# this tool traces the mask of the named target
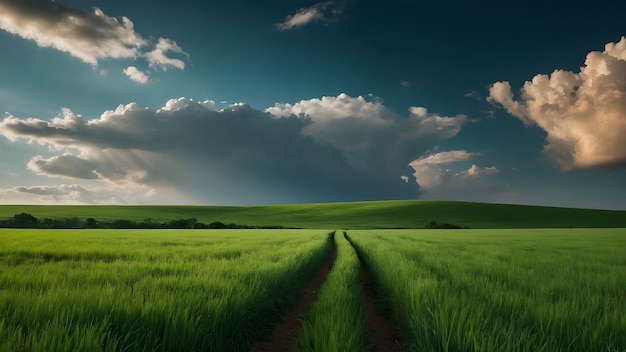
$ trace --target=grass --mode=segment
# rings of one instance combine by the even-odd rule
[[[30,213],[39,219],[77,217],[84,219],[92,217],[100,221],[108,221],[116,219],[125,219],[137,221],[148,219],[159,222],[177,219],[196,218],[199,222],[208,223],[218,221],[243,225],[296,227],[301,228],[424,228],[431,221],[453,224],[475,228],[544,228],[567,227],[626,227],[626,211],[596,210],[497,204],[442,201],[379,201],[375,202],[358,202],[261,206],[50,206],[22,205],[0,205],[0,218],[8,218],[23,212]]]
[[[300,351],[349,352],[359,352],[367,350],[367,317],[364,306],[363,288],[360,279],[361,268],[359,260],[354,249],[344,236],[342,231],[337,231],[334,237],[337,247],[337,257],[329,274],[319,290],[317,299],[313,304],[303,320],[300,341]]]
[[[406,335],[409,350],[437,351],[626,351],[626,229],[543,230],[396,230],[350,231],[349,235],[378,284],[385,306]]]
[[[2,229],[0,233],[0,351],[247,351],[258,336],[269,331],[280,315],[297,301],[297,292],[305,285],[325,258],[329,244],[327,231],[315,230],[175,230],[76,230],[70,231],[12,230]]]
[[[262,226],[274,225],[321,228],[317,230],[67,230],[0,229],[0,351],[247,351],[298,299],[297,294],[323,262],[330,244],[327,228],[347,228],[354,247],[342,236],[335,236],[338,249],[337,261],[305,318],[300,344],[301,350],[358,351],[367,349],[358,253],[374,279],[382,304],[405,335],[406,350],[431,351],[587,351],[626,352],[626,212],[453,202],[391,201],[375,202],[243,207],[0,206],[0,218],[27,211],[39,218],[92,217],[103,221],[117,219],[164,221],[194,217],[205,223],[216,221]],[[524,227],[533,229],[408,230],[369,230],[373,228],[422,228],[432,220],[475,228]],[[625,227],[608,229],[545,229],[557,227]]]

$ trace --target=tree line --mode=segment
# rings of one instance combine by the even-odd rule
[[[428,223],[425,227],[428,229],[469,229],[469,226],[462,226],[455,224],[445,223],[437,223],[439,222],[433,220]]]
[[[108,221],[99,221],[91,217],[84,219],[76,217],[62,218],[49,218],[39,219],[28,213],[21,213],[15,215],[11,218],[0,220],[0,228],[29,228],[52,229],[77,229],[92,228],[115,229],[281,229],[285,227],[281,226],[254,226],[231,223],[223,223],[219,221],[208,223],[199,222],[196,218],[170,220],[162,222],[153,221],[152,219],[147,219],[140,221],[136,221],[124,219],[116,219]]]

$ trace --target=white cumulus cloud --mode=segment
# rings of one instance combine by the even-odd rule
[[[505,81],[495,83],[490,87],[488,101],[498,104],[527,125],[537,125],[547,133],[547,143],[543,151],[563,170],[590,168],[621,168],[626,166],[626,68],[626,38],[622,37],[619,42],[606,44],[604,52],[594,51],[587,55],[584,66],[577,72],[556,70],[550,75],[538,74],[530,81],[525,82],[518,98],[513,93],[510,83]]]
[[[169,39],[159,38],[158,42],[153,50],[145,54],[145,58],[146,57],[151,67],[157,67],[166,70],[168,66],[171,66],[182,70],[186,67],[184,61],[175,58],[171,58],[166,55],[169,52],[180,54],[187,56],[187,55],[179,45],[175,42]]]
[[[145,73],[139,70],[134,66],[129,66],[123,71],[130,79],[134,81],[139,83],[144,84],[148,82],[149,78]]]
[[[414,171],[413,175],[419,185],[423,196],[430,198],[445,199],[459,199],[464,195],[472,194],[482,196],[490,196],[497,190],[498,185],[492,184],[484,180],[486,176],[497,174],[501,171],[496,166],[486,167],[480,167],[474,164],[467,170],[455,171],[453,165],[460,162],[472,160],[480,156],[480,153],[468,152],[464,150],[452,150],[438,153],[422,157],[412,161],[408,164]]]
[[[384,106],[380,100],[369,101],[362,96],[354,97],[342,93],[335,97],[329,96],[300,101],[294,104],[277,103],[266,111],[276,116],[286,116],[295,115],[312,121],[301,130],[305,135],[312,136],[315,140],[329,144],[339,149],[354,168],[366,169],[376,165],[382,168],[379,172],[390,172],[395,180],[404,170],[399,168],[441,142],[452,137],[458,133],[462,125],[470,121],[465,115],[447,117],[429,113],[427,109],[422,107],[410,107],[408,116],[404,116]]]
[[[151,50],[152,43],[136,32],[132,21],[128,18],[123,16],[119,19],[107,15],[100,8],[94,8],[92,13],[88,13],[74,9],[51,0],[0,0],[0,29],[34,42],[41,47],[49,47],[69,54],[95,67],[101,59],[136,59],[143,58],[147,60],[150,66],[165,69],[170,66],[184,70],[184,62],[179,59],[168,57],[168,52],[188,56],[175,42],[161,37]],[[144,84],[147,77],[137,70],[133,70],[129,68],[124,71],[131,79]]]
[[[27,164],[28,170],[52,178],[70,179],[120,190],[154,189],[154,199],[162,196],[163,190],[174,190],[189,202],[231,204],[416,198],[418,190],[407,164],[419,158],[442,142],[456,135],[468,119],[462,115],[447,117],[429,112],[426,108],[414,107],[405,115],[394,112],[380,101],[340,95],[304,100],[293,104],[279,103],[263,112],[240,102],[218,110],[214,101],[207,100],[198,102],[188,98],[170,99],[161,109],[143,108],[132,102],[104,112],[98,117],[88,120],[66,108],[50,120],[9,116],[0,121],[0,135],[14,142],[23,141],[47,145],[52,156],[35,155]]]
[[[1,0],[0,5],[0,28],[26,39],[35,41],[40,47],[51,47],[69,54],[95,66],[99,59],[110,58],[136,58],[140,48],[149,43],[134,31],[133,22],[124,16],[120,20],[106,15],[99,8],[94,8],[93,13],[85,13],[68,7],[50,0]]]
[[[494,166],[490,167],[482,167],[484,168],[479,167],[474,164],[467,170],[463,171],[462,171],[457,174],[458,176],[465,177],[477,177],[485,175],[490,175],[495,174],[501,172],[498,168]]]
[[[472,159],[479,155],[479,153],[473,153],[462,150],[441,152],[416,159],[410,162],[409,165],[413,168],[416,181],[422,190],[432,189],[439,186],[448,180],[452,174],[452,170],[443,168],[443,165]]]

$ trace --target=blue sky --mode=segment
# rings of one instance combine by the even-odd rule
[[[85,204],[255,204],[394,199],[443,199],[618,209],[626,209],[626,53],[625,5],[610,1],[591,4],[583,2],[524,2],[503,6],[498,1],[464,5],[414,1],[230,1],[226,2],[81,0],[0,0],[0,112],[0,203]]]

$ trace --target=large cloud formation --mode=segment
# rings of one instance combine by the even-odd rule
[[[195,203],[233,204],[415,198],[419,189],[414,182],[403,182],[400,176],[410,174],[407,164],[431,150],[441,142],[456,135],[468,118],[462,115],[446,117],[431,113],[421,107],[412,107],[408,116],[401,115],[386,107],[379,101],[341,94],[335,97],[305,100],[292,104],[277,104],[263,112],[241,103],[219,110],[212,101],[197,102],[186,98],[171,99],[160,109],[142,108],[133,103],[103,113],[100,117],[87,120],[67,109],[49,121],[31,118],[24,119],[9,115],[0,122],[0,134],[13,141],[24,140],[49,146],[56,155],[33,157],[26,167],[38,174],[87,182],[99,182],[122,188],[143,187],[144,191],[174,188]]]
[[[488,101],[502,105],[511,115],[518,117],[527,125],[537,125],[547,132],[547,144],[544,149],[547,154],[563,170],[590,168],[626,168],[626,101],[626,38],[622,37],[618,43],[607,43],[603,52],[594,51],[588,54],[584,65],[578,73],[556,69],[551,75],[537,75],[530,81],[525,82],[519,99],[515,98],[509,82],[504,81],[495,83],[490,87]]]
[[[168,57],[165,53],[170,52],[187,55],[173,40],[160,38],[152,50],[143,48],[152,46],[150,42],[135,32],[133,22],[126,17],[121,17],[121,21],[107,15],[101,10],[95,7],[92,13],[87,13],[74,9],[51,0],[0,0],[0,29],[35,42],[39,47],[50,47],[69,54],[93,66],[97,66],[100,59],[131,59],[144,58],[149,62],[150,66],[163,68],[172,67],[184,69],[184,62],[179,59]],[[136,67],[132,74],[126,73],[133,79],[141,82],[141,76]]]

